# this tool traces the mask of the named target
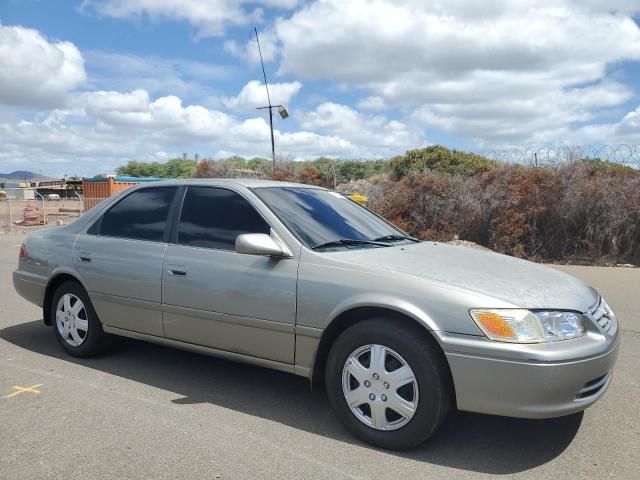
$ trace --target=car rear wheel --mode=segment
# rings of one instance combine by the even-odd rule
[[[431,436],[446,417],[452,402],[452,388],[448,368],[441,352],[433,340],[428,338],[424,332],[395,320],[374,319],[351,326],[338,337],[330,352],[325,373],[329,399],[338,416],[348,429],[361,439],[374,445],[390,449],[406,449],[418,446]]]
[[[105,333],[87,294],[81,285],[73,281],[66,281],[57,288],[52,298],[51,305],[51,317],[54,321],[54,330],[57,338],[63,349],[73,356],[82,357],[88,357],[101,353],[110,344],[109,338]]]

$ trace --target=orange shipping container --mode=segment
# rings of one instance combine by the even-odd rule
[[[121,191],[143,182],[148,182],[161,180],[156,178],[149,178],[127,177],[110,176],[106,178],[99,178],[83,179],[84,206],[85,211],[89,210],[105,199]]]

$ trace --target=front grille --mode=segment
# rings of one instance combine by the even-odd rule
[[[596,324],[606,333],[612,336],[617,332],[617,320],[614,314],[604,300],[600,298],[599,302],[594,305],[590,310],[589,314]]]
[[[582,389],[577,392],[576,397],[577,400],[586,398],[592,396],[596,394],[603,389],[610,377],[611,372],[607,372],[607,373],[591,381],[586,383]]]

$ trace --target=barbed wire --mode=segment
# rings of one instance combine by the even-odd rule
[[[640,144],[624,144],[608,145],[567,145],[552,147],[532,147],[516,148],[508,150],[498,150],[478,152],[482,155],[494,160],[506,163],[517,163],[531,165],[555,165],[584,160],[601,160],[640,168]]]

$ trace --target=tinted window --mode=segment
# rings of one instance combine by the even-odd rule
[[[254,192],[305,245],[312,247],[340,239],[373,240],[388,235],[400,235],[400,231],[365,208],[337,193],[318,189],[299,187],[267,187],[263,188],[254,188]]]
[[[270,227],[249,202],[237,193],[226,189],[207,187],[189,187],[185,196],[179,225],[178,244],[221,249],[234,250],[236,237],[241,234],[248,233],[270,233]]]
[[[139,190],[128,195],[103,215],[100,225],[100,235],[154,241],[162,241],[169,213],[170,206],[178,187],[157,187]]]

